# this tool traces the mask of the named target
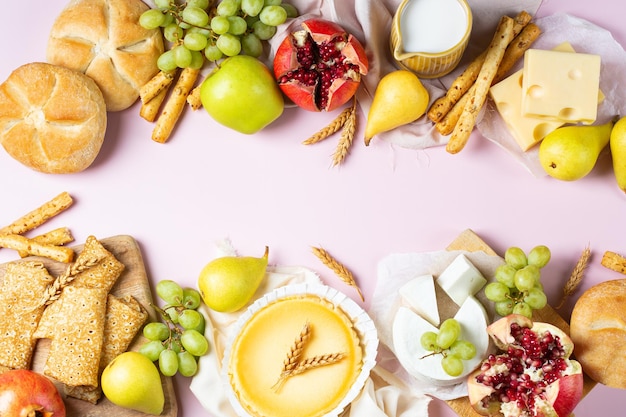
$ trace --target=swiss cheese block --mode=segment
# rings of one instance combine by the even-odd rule
[[[582,122],[586,124],[591,124],[596,120],[601,60],[600,55],[533,49],[525,51],[522,87],[522,114],[526,116],[532,116],[565,123],[573,123]]]
[[[551,121],[540,117],[526,116],[522,115],[522,96],[523,68],[491,87],[490,94],[500,114],[512,136],[523,151],[527,151],[544,138],[549,133],[565,123],[562,121]],[[555,51],[568,52],[576,52],[569,42],[565,42],[552,49]],[[598,102],[602,101],[604,95],[599,90],[599,95]]]
[[[433,275],[427,274],[415,277],[406,283],[399,289],[399,293],[404,303],[423,318],[434,326],[439,326],[440,322],[440,317],[437,305],[437,299]]]
[[[444,290],[457,305],[461,306],[467,297],[474,295],[488,282],[481,273],[464,254],[459,254],[444,270],[439,276],[436,281],[439,286]]]

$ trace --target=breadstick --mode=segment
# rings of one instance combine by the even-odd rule
[[[0,247],[13,249],[21,253],[26,253],[29,255],[40,256],[52,259],[60,262],[67,263],[71,262],[74,257],[74,252],[71,248],[53,245],[49,245],[36,242],[23,236],[15,234],[4,234],[0,236]]]
[[[473,88],[472,94],[469,98],[457,123],[446,147],[447,152],[455,154],[462,150],[466,143],[474,127],[477,116],[485,101],[490,87],[497,71],[506,49],[514,37],[513,28],[514,24],[514,20],[507,16],[503,16],[500,21],[495,34],[488,48],[484,63],[479,73]]]
[[[485,50],[469,64],[467,68],[454,80],[445,95],[434,101],[428,112],[429,119],[436,123],[442,120],[445,115],[452,109],[455,104],[471,87],[477,78],[486,57],[488,50]],[[525,11],[521,11],[514,19],[514,29],[513,27],[514,36],[517,36],[531,20],[532,16]]]
[[[65,227],[61,227],[37,236],[33,237],[31,241],[46,245],[53,245],[60,246],[73,241],[74,239],[69,228]],[[20,257],[25,257],[29,255],[27,252],[19,251]]]
[[[149,102],[154,98],[160,94],[162,90],[167,88],[171,84],[173,80],[175,75],[175,71],[169,72],[159,71],[155,76],[140,88],[139,95],[142,103],[145,104]]]
[[[171,134],[185,106],[187,97],[194,85],[201,70],[190,68],[185,68],[181,73],[175,85],[171,95],[165,104],[164,109],[158,119],[152,135],[153,140],[160,143],[165,143]]]
[[[69,193],[63,192],[39,207],[16,220],[12,223],[0,229],[0,234],[22,234],[39,226],[51,218],[57,215],[68,208],[73,204],[73,200]]]
[[[624,274],[626,274],[626,258],[614,252],[610,251],[606,251],[603,255],[601,262],[601,265],[614,271]]]
[[[541,33],[540,27],[533,23],[529,23],[513,40],[507,48],[493,80],[492,85],[504,79],[510,70],[537,38]],[[439,133],[445,136],[451,134],[460,117],[469,97],[473,94],[473,85],[454,105],[441,120],[435,123],[435,127]]]
[[[157,117],[162,104],[165,100],[167,96],[169,89],[169,85],[167,87],[161,90],[159,94],[146,103],[142,103],[139,114],[144,119],[150,122],[154,122]]]
[[[200,108],[202,104],[200,96],[200,91],[201,85],[198,85],[191,91],[186,100],[192,109],[192,110],[196,110]]]

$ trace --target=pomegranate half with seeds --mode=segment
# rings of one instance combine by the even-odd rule
[[[275,76],[281,89],[287,97],[300,107],[310,111],[331,111],[348,102],[355,94],[362,77],[368,73],[368,60],[363,46],[353,35],[349,34],[339,25],[327,20],[314,18],[303,21],[301,30],[288,34],[278,47],[273,63]]]
[[[498,354],[493,354],[483,361],[482,366],[468,377],[468,391],[470,404],[481,415],[513,417],[568,417],[582,398],[583,380],[582,368],[578,362],[568,358],[573,350],[573,343],[567,334],[555,326],[547,323],[535,322],[524,316],[513,314],[500,319],[489,326],[487,330],[497,347],[502,351]]]

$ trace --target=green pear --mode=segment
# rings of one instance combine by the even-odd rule
[[[540,163],[547,174],[559,180],[572,181],[585,177],[594,167],[601,151],[608,145],[612,128],[616,121],[612,120],[604,124],[591,126],[581,125],[566,126],[557,129],[548,134],[541,142],[538,154]]]
[[[154,363],[140,352],[129,351],[119,355],[110,362],[102,372],[101,381],[102,390],[107,399],[118,406],[154,415],[160,415],[164,407],[164,395],[159,371]]]
[[[618,185],[622,191],[626,192],[626,116],[619,119],[614,126],[610,136],[610,146],[612,157],[614,174]]]
[[[262,257],[252,257],[226,256],[217,258],[208,263],[202,270],[198,279],[198,287],[203,300],[208,307],[219,312],[234,312],[244,307],[250,300],[260,285],[265,275],[268,262],[268,247]]]

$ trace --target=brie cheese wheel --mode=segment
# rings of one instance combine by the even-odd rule
[[[461,306],[467,297],[475,295],[487,282],[480,271],[474,266],[464,254],[459,254],[444,270],[439,276],[436,281],[439,286],[444,290],[457,305]]]
[[[476,348],[476,355],[471,359],[463,362],[464,368],[462,373],[455,377],[448,375],[441,366],[442,354],[433,354],[421,346],[420,339],[423,333],[429,331],[438,332],[439,329],[417,314],[406,307],[400,307],[394,318],[392,330],[393,350],[400,363],[410,375],[419,380],[437,386],[450,386],[465,381],[468,375],[479,366],[488,353],[489,349],[489,336],[487,332],[488,321],[486,311],[480,302],[475,297],[469,296],[454,317],[461,325],[461,339],[470,341]]]
[[[414,311],[425,319],[434,326],[439,326],[440,320],[435,289],[434,279],[432,275],[431,274],[421,275],[407,282],[399,289],[399,293],[404,303]]]

